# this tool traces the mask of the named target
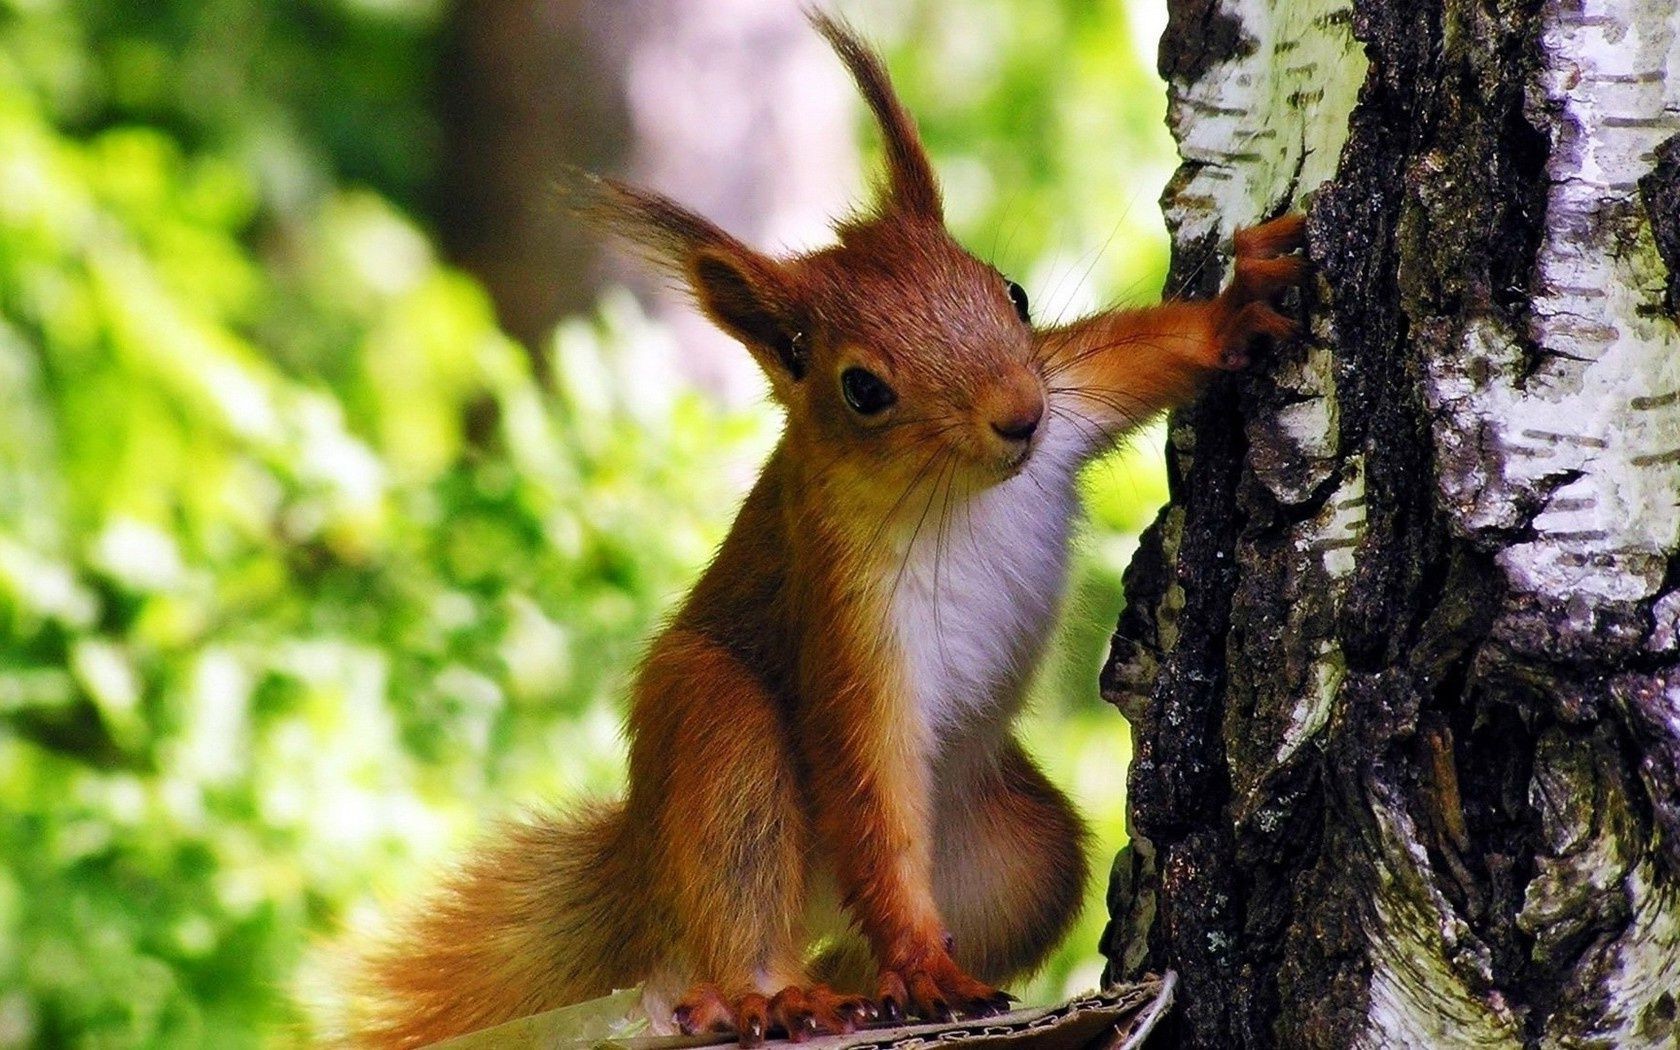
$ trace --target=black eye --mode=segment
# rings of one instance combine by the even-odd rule
[[[842,393],[848,405],[859,414],[866,416],[877,414],[894,404],[897,399],[895,392],[882,379],[865,369],[854,367],[845,370],[841,377]]]
[[[1028,295],[1018,283],[1006,279],[1006,286],[1008,295],[1023,323],[1031,324]]]

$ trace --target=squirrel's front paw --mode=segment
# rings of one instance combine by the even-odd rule
[[[956,1017],[987,1017],[1007,1011],[1015,998],[968,975],[943,952],[936,952],[916,961],[882,970],[879,978],[878,995],[882,1017],[895,1020],[911,1014],[933,1021],[948,1021]]]
[[[1233,280],[1216,301],[1223,308],[1218,330],[1220,367],[1233,370],[1247,367],[1255,340],[1265,336],[1282,342],[1299,334],[1298,324],[1278,311],[1277,300],[1291,288],[1301,285],[1310,269],[1307,259],[1294,253],[1304,246],[1305,218],[1299,214],[1289,214],[1234,234],[1235,271]]]

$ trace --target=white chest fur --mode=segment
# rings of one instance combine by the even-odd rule
[[[1041,448],[1020,475],[945,508],[935,502],[922,529],[910,543],[891,605],[894,631],[903,657],[913,706],[935,739],[946,739],[967,729],[1007,719],[1017,708],[1054,623],[1066,582],[1069,538],[1078,514],[1073,465],[1054,448]]]

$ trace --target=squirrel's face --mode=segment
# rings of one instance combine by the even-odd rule
[[[889,214],[842,228],[840,245],[787,264],[802,305],[803,378],[779,385],[793,437],[814,455],[853,466],[860,477],[892,481],[905,472],[947,471],[970,487],[997,481],[1019,471],[1035,447],[1046,410],[1044,383],[1034,353],[1026,295],[996,270],[963,250],[938,223]]]
[[[666,198],[603,179],[588,184],[586,213],[637,242],[680,272],[708,316],[752,351],[788,414],[790,446],[806,466],[870,490],[897,491],[902,478],[937,469],[970,488],[1012,476],[1025,463],[1040,438],[1047,396],[1039,363],[1035,359],[1026,297],[1019,287],[960,247],[944,228],[940,191],[911,119],[896,99],[880,59],[844,27],[818,13],[811,19],[846,64],[883,131],[888,165],[884,195],[871,215],[840,224],[838,245],[784,260],[764,255]]]

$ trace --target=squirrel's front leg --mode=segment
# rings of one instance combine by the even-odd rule
[[[932,838],[926,744],[916,720],[895,708],[892,698],[904,695],[885,660],[846,658],[879,650],[847,645],[845,629],[824,633],[824,652],[808,657],[803,675],[806,701],[798,729],[820,838],[832,864],[843,901],[872,950],[879,969],[878,995],[883,1016],[896,1017],[908,1013],[943,1021],[955,1015],[986,1016],[1005,1010],[1012,997],[966,974],[952,959],[950,936],[935,904],[932,886]]]
[[[1246,368],[1254,342],[1263,336],[1283,340],[1296,334],[1296,324],[1278,312],[1275,302],[1284,291],[1301,283],[1308,271],[1306,259],[1294,253],[1303,246],[1304,218],[1294,213],[1236,233],[1233,239],[1235,261],[1233,281],[1214,300],[1201,302],[1170,301],[1151,308],[1110,311],[1035,334],[1053,412],[1063,415],[1084,434],[1092,455],[1105,450],[1112,441],[1160,411],[1188,403],[1211,373]]]

